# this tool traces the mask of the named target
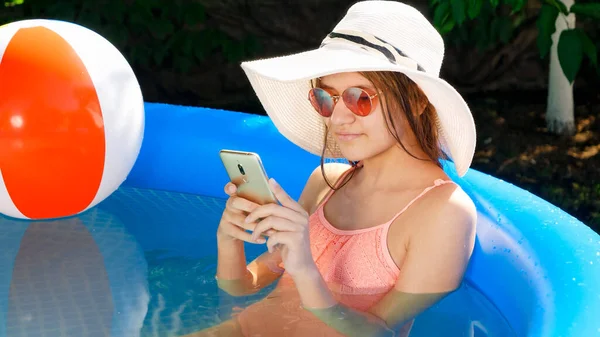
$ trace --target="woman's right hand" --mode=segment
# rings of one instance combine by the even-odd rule
[[[229,196],[217,230],[217,236],[220,240],[231,241],[240,240],[248,242],[261,244],[266,242],[265,238],[260,237],[255,241],[252,240],[252,233],[245,230],[253,231],[258,222],[245,223],[244,221],[247,215],[260,205],[236,195],[237,189],[235,184],[229,182],[224,186],[225,193]]]

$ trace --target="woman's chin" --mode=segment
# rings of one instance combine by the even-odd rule
[[[362,153],[358,151],[351,151],[347,149],[341,149],[342,154],[346,160],[347,159],[350,162],[357,162],[365,159],[365,155]]]

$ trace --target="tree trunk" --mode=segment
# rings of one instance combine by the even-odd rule
[[[569,82],[562,69],[558,57],[557,46],[561,33],[566,29],[575,27],[575,14],[569,14],[566,18],[563,14],[559,13],[556,22],[556,30],[552,37],[552,44],[550,54],[550,61],[547,108],[546,115],[546,122],[549,131],[561,135],[571,135],[575,133],[574,114],[573,83]],[[568,9],[574,4],[574,0],[562,0]]]

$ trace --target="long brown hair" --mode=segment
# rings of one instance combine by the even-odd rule
[[[371,71],[359,73],[373,84],[378,94],[385,93],[385,104],[382,104],[382,112],[384,116],[387,129],[404,151],[415,159],[431,161],[442,168],[441,159],[447,159],[440,146],[437,125],[437,115],[436,110],[418,85],[407,76],[399,72],[379,71]],[[406,120],[415,135],[419,145],[428,158],[418,158],[408,151],[400,139],[403,121]],[[334,186],[327,178],[324,168],[324,161],[326,150],[329,144],[327,142],[329,129],[326,125],[323,150],[321,156],[321,171],[327,184],[333,189],[339,189],[351,179],[356,169],[338,186]],[[313,86],[319,86],[319,78],[311,82]],[[350,162],[351,166],[356,166],[357,162]]]

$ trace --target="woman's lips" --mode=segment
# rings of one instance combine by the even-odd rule
[[[336,136],[338,140],[343,141],[351,141],[359,137],[362,134],[354,133],[336,133]]]

